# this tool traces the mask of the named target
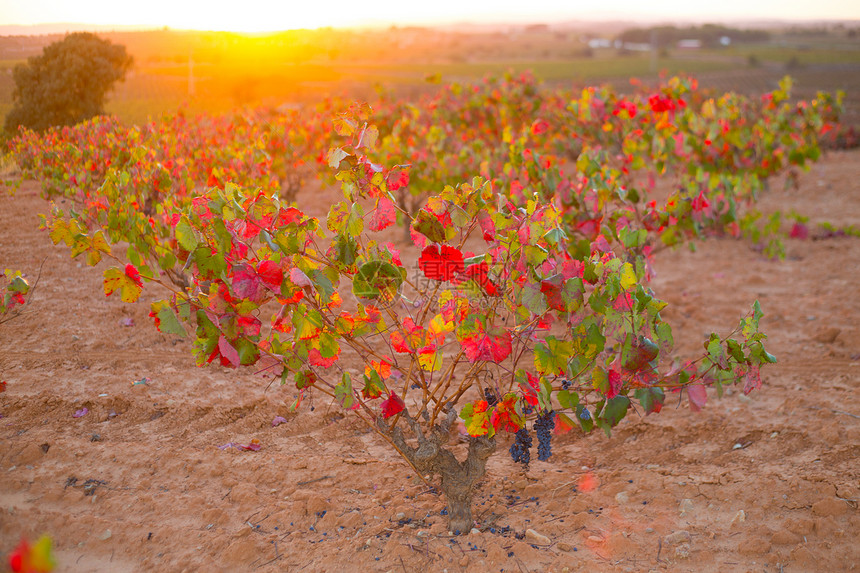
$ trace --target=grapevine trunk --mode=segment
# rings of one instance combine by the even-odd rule
[[[389,429],[382,421],[380,426],[385,434],[389,436],[400,453],[424,476],[438,474],[441,478],[441,489],[448,502],[448,519],[449,531],[464,533],[468,533],[474,525],[471,510],[472,500],[475,487],[485,474],[487,461],[496,448],[495,438],[479,437],[469,437],[468,455],[463,462],[458,461],[452,452],[444,447],[448,440],[450,426],[455,417],[452,410],[448,417],[442,424],[434,426],[429,437],[425,437],[418,422],[406,415],[405,417],[417,439],[418,447],[413,447],[408,444],[400,428]]]

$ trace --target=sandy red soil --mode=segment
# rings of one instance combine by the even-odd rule
[[[696,414],[675,397],[658,416],[629,415],[611,437],[573,433],[556,438],[551,463],[534,462],[527,473],[513,466],[504,440],[474,501],[481,532],[453,538],[446,532],[445,500],[421,483],[396,453],[358,421],[321,398],[295,415],[286,410],[294,392],[252,372],[194,366],[189,343],[158,333],[148,318],[147,300],[131,305],[101,294],[101,266],[92,270],[39,232],[37,214],[48,209],[33,181],[12,197],[0,195],[0,267],[22,268],[33,282],[44,260],[37,287],[23,316],[0,326],[0,378],[9,384],[0,398],[0,551],[6,556],[23,536],[52,535],[61,571],[555,571],[851,571],[860,566],[858,502],[860,430],[860,238],[788,240],[786,260],[766,260],[745,241],[722,239],[658,255],[655,291],[671,304],[665,314],[674,327],[678,356],[691,357],[700,350],[703,334],[713,329],[726,334],[758,298],[766,314],[761,324],[779,364],[763,369],[764,387],[747,397],[735,391],[719,399],[711,392],[706,410]],[[800,178],[800,189],[786,190],[775,180],[761,208],[795,209],[817,222],[860,226],[860,151],[831,153]],[[322,213],[326,195],[306,194],[299,203]],[[246,444],[254,438],[263,445],[259,452],[217,447],[231,442]],[[519,538],[529,528],[544,536]],[[273,428],[276,415],[288,421]]]

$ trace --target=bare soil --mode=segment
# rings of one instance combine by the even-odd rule
[[[661,414],[643,417],[631,412],[613,435],[572,433],[555,438],[551,462],[534,462],[526,473],[507,456],[508,437],[491,458],[473,510],[481,532],[452,538],[446,530],[445,499],[421,482],[391,448],[357,420],[320,398],[293,415],[286,410],[296,391],[253,372],[194,366],[189,343],[157,332],[148,317],[148,301],[130,305],[101,294],[102,265],[90,269],[38,230],[37,214],[49,210],[36,182],[29,182],[14,197],[0,196],[0,267],[23,269],[33,282],[44,260],[41,276],[25,314],[0,326],[0,378],[9,384],[0,397],[0,553],[7,555],[22,537],[52,536],[61,571],[453,571],[851,571],[860,566],[858,502],[860,433],[860,238],[790,239],[785,261],[766,260],[745,241],[721,239],[658,255],[655,291],[670,303],[665,315],[674,326],[678,357],[694,357],[711,328],[727,334],[757,298],[765,311],[762,327],[779,363],[763,370],[764,387],[747,397],[736,391],[719,399],[711,392],[704,412],[690,412],[685,397],[672,396]],[[761,208],[799,211],[817,222],[860,226],[860,151],[831,153],[799,179],[800,189],[786,190],[775,180]],[[329,195],[305,193],[298,202],[310,211],[325,212]],[[256,438],[261,450],[218,449],[227,443],[247,444]],[[143,296],[159,298],[153,286]],[[273,428],[277,415],[288,420]]]

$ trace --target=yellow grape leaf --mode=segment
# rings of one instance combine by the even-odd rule
[[[93,266],[97,264],[101,261],[102,257],[101,253],[105,253],[110,254],[110,247],[105,238],[103,233],[100,229],[92,238],[90,249],[87,255],[87,261],[88,265]]]
[[[50,233],[50,238],[55,245],[60,243],[61,241],[65,242],[68,246],[72,246],[72,239],[68,225],[64,219],[55,219],[53,222]]]
[[[432,346],[428,346],[418,350],[418,359],[421,369],[428,372],[433,372],[441,370],[443,361],[442,353]]]
[[[466,425],[466,429],[469,435],[475,437],[487,435],[491,427],[489,424],[489,414],[486,412],[482,412],[474,414],[473,416]]]
[[[632,265],[628,262],[625,262],[621,270],[621,274],[620,285],[623,290],[628,290],[636,285],[637,281],[636,275]]]
[[[107,297],[121,289],[121,298],[123,302],[131,303],[137,301],[142,291],[142,284],[138,276],[137,280],[119,268],[113,267],[104,271],[104,291]],[[132,265],[127,265],[127,269],[130,267],[136,271]]]
[[[77,234],[72,238],[71,253],[72,258],[75,258],[81,254],[87,251],[90,245],[90,238],[83,234]]]
[[[455,325],[453,321],[446,321],[442,315],[436,315],[430,322],[428,326],[427,333],[428,342],[432,342],[438,344],[444,343],[445,336],[455,330]]]

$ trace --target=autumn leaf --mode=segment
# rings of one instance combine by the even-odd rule
[[[283,271],[278,263],[270,260],[265,260],[260,263],[257,268],[257,273],[264,284],[276,291],[280,290],[284,277]]]
[[[371,360],[369,365],[365,367],[365,375],[370,376],[372,371],[375,371],[382,380],[384,380],[391,376],[391,364],[385,360],[379,361]]]
[[[401,412],[405,409],[405,404],[401,398],[397,394],[392,392],[387,399],[380,404],[384,418],[388,418]]]
[[[136,267],[131,264],[127,264],[124,271],[114,267],[105,270],[103,275],[105,279],[103,283],[105,295],[109,296],[118,290],[121,290],[121,301],[131,303],[137,301],[142,291],[142,283],[140,275]]]
[[[49,536],[43,534],[32,547],[27,540],[22,538],[21,542],[9,556],[9,566],[14,573],[49,573],[54,570],[56,563],[55,559],[52,553],[52,543]]]
[[[237,297],[250,300],[254,302],[261,302],[265,296],[265,292],[262,287],[262,281],[249,265],[243,264],[233,268],[232,287]]]
[[[449,281],[464,271],[464,261],[462,252],[455,248],[445,245],[438,247],[434,244],[425,248],[419,258],[419,267],[427,278],[440,281]]]
[[[499,363],[506,359],[510,354],[512,350],[512,340],[510,332],[503,327],[492,326],[474,336],[462,340],[461,344],[465,352],[467,358],[470,362],[485,361]]]
[[[525,425],[525,420],[517,413],[516,408],[517,396],[513,393],[509,393],[497,404],[492,412],[490,419],[492,425],[495,431],[502,429],[510,433],[515,433]]]
[[[228,341],[226,337],[222,335],[219,338],[217,348],[222,358],[227,360],[231,366],[236,367],[240,366],[240,361],[239,354],[235,347]]]
[[[707,401],[707,393],[704,385],[700,384],[692,384],[686,387],[689,399],[689,405],[692,412],[699,412],[703,408]]]
[[[560,340],[553,336],[547,336],[545,340],[535,345],[534,350],[534,364],[538,372],[549,375],[562,375],[573,350],[571,342],[566,340]]]
[[[759,369],[759,365],[750,365],[748,370],[743,377],[744,381],[744,387],[743,391],[746,396],[748,394],[754,390],[761,388],[762,382]]]
[[[490,412],[488,412],[488,403],[483,400],[478,400],[473,403],[468,403],[462,408],[459,416],[465,421],[467,433],[473,437],[488,435],[491,437],[495,432],[495,428],[490,422]]]
[[[311,364],[315,366],[320,366],[326,369],[330,368],[338,359],[338,356],[334,356],[329,358],[324,358],[319,350],[315,348],[311,348],[308,352],[308,359]]]
[[[385,386],[379,374],[376,370],[371,370],[370,372],[364,375],[364,380],[365,384],[362,390],[362,396],[367,399],[374,399],[379,397],[385,392]]]
[[[422,370],[429,372],[433,372],[441,370],[443,361],[442,354],[434,345],[428,345],[418,350],[418,362]]]
[[[371,231],[380,231],[388,227],[394,223],[396,219],[396,213],[395,204],[389,199],[383,196],[378,199],[376,208],[371,216],[370,221],[368,226]]]
[[[460,280],[472,280],[489,296],[497,296],[501,293],[498,287],[489,277],[489,266],[485,261],[477,264],[473,264],[467,267],[464,272],[459,276]]]

